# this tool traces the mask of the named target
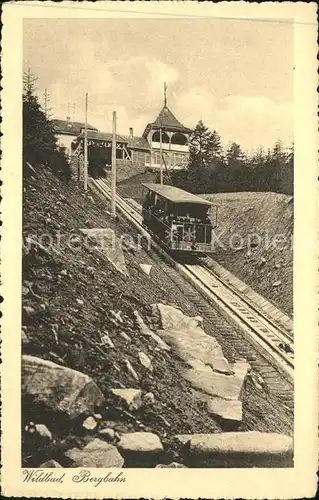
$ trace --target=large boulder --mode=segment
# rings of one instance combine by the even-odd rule
[[[215,397],[227,400],[237,400],[241,399],[243,388],[244,378],[240,376],[230,375],[226,375],[209,370],[193,369],[182,369],[181,372],[183,377],[191,383],[192,387],[209,395]]]
[[[163,450],[163,446],[158,436],[155,434],[148,432],[134,432],[132,433],[123,434],[120,441],[118,445],[119,450],[124,453],[131,453],[146,454],[148,455],[161,453]]]
[[[40,465],[40,468],[62,468],[62,467],[58,462],[53,459],[51,459],[45,462]]]
[[[144,335],[150,337],[156,342],[159,349],[165,351],[170,351],[171,349],[164,341],[147,326],[137,311],[134,311],[134,315],[138,324],[140,332]]]
[[[140,408],[142,404],[142,391],[138,389],[130,388],[126,389],[111,389],[111,392],[121,400],[125,403],[129,410],[136,410]]]
[[[72,462],[72,467],[108,468],[111,467],[123,467],[124,463],[124,459],[119,452],[116,447],[103,440],[97,438],[89,442],[83,449],[75,448],[69,449],[65,454]]]
[[[242,420],[242,402],[240,401],[217,399],[210,399],[207,403],[207,409],[208,413],[218,420],[220,421],[221,426],[225,429],[231,429],[233,430],[239,426]]]
[[[162,329],[157,332],[172,348],[181,359],[190,366],[199,359],[205,365],[209,366],[215,371],[226,374],[231,374],[233,370],[223,355],[222,349],[214,337],[207,334],[201,326],[201,318],[197,317],[188,317],[180,310],[170,306],[159,303],[157,306],[160,316]]]
[[[214,434],[205,434],[193,435],[190,440],[189,447],[189,458],[190,463],[199,467],[203,464],[210,467],[227,468],[260,467],[293,467],[293,442],[290,436],[273,433],[265,433],[254,431],[248,432],[230,432]]]
[[[94,408],[101,405],[104,401],[104,396],[98,387],[90,377],[78,371],[73,370],[50,361],[27,355],[22,355],[22,400],[26,399],[29,403],[43,406],[48,410],[61,413],[71,419],[75,419],[80,415],[84,413],[94,413]]]

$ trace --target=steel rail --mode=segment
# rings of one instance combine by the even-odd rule
[[[260,351],[269,362],[275,365],[284,376],[291,382],[293,378],[294,369],[293,348],[292,340],[289,334],[272,322],[257,307],[253,307],[250,302],[243,298],[238,291],[225,282],[210,269],[202,265],[181,264],[175,261],[165,250],[161,249],[161,253],[166,258],[175,263],[175,268],[184,275],[189,282],[193,282],[194,287],[214,304],[219,306],[221,310],[233,320],[237,325],[241,327],[250,338],[256,349]],[[126,214],[135,224],[139,229],[150,236],[143,226],[141,214],[135,206],[129,203],[120,195],[116,193],[116,202],[124,215]],[[90,179],[93,183],[107,198],[111,198],[111,191],[105,181],[98,179]],[[280,343],[287,343],[287,338],[291,353],[284,352],[279,346]]]

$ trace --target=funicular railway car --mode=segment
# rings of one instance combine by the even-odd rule
[[[212,231],[217,222],[217,214],[216,207],[209,201],[178,188],[169,185],[153,184],[148,183],[142,185],[146,191],[144,199],[142,212],[143,220],[143,225],[160,240],[161,244],[171,251],[182,253],[203,254],[211,252],[212,248]]]

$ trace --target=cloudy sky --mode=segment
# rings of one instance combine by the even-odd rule
[[[81,122],[84,118],[84,93],[89,92],[89,123],[104,131],[112,131],[112,110],[117,110],[119,132],[127,135],[130,125],[134,128],[134,135],[140,135],[148,122],[154,121],[163,104],[163,81],[168,83],[168,105],[179,120],[186,126],[194,127],[200,118],[209,127],[218,131],[226,147],[230,141],[237,141],[244,150],[251,150],[260,146],[271,147],[278,138],[287,144],[292,140],[293,126],[292,118],[293,100],[293,28],[291,23],[255,20],[203,19],[28,19],[24,21],[24,68],[29,68],[38,78],[36,84],[39,95],[46,87],[50,95],[53,117],[66,118],[68,102],[75,103],[75,119]]]

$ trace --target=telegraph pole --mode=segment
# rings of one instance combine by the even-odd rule
[[[50,117],[50,111],[53,109],[49,107],[50,99],[50,95],[47,90],[48,89],[45,89],[43,94],[44,98],[44,110],[45,116],[48,120]]]
[[[151,127],[150,136],[150,171],[152,171],[152,155],[153,151],[152,144],[153,138],[152,140],[153,132],[152,128]]]
[[[85,100],[85,119],[84,140],[84,191],[87,191],[88,175],[88,150],[87,129],[87,123],[88,103],[88,93],[86,93]]]
[[[114,218],[116,215],[116,203],[115,199],[116,193],[116,111],[113,111],[113,123],[112,144],[112,159],[111,180],[111,214]]]

